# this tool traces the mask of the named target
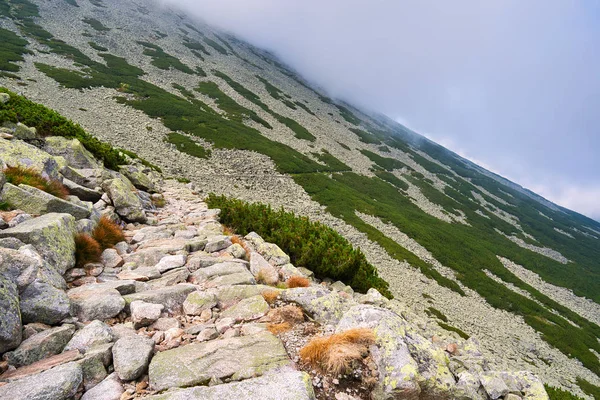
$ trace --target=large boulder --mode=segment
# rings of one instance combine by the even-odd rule
[[[155,390],[162,390],[174,387],[184,387],[207,384],[213,379],[228,379],[236,381],[259,376],[270,370],[291,364],[287,353],[280,340],[269,332],[264,332],[251,336],[244,336],[193,344],[158,353],[153,358],[149,367],[150,387]],[[180,367],[185,364],[185,368]]]
[[[342,296],[337,292],[321,287],[302,287],[283,290],[281,293],[281,297],[284,301],[296,303],[306,311],[318,322],[325,325],[335,325],[342,317],[344,313],[357,303],[355,303],[347,298]]]
[[[70,312],[71,304],[69,298],[64,291],[44,282],[35,281],[28,286],[20,295],[20,306],[23,323],[39,322],[54,326],[64,319],[70,316]]]
[[[256,279],[262,282],[270,285],[274,285],[278,282],[279,278],[279,274],[273,265],[266,261],[263,256],[256,252],[252,252],[250,256],[250,270]]]
[[[136,188],[152,193],[157,192],[157,184],[160,178],[160,176],[150,168],[142,166],[138,164],[128,164],[120,167],[119,172],[128,178]]]
[[[73,316],[77,316],[82,321],[89,321],[97,319],[102,320],[114,317],[120,313],[126,305],[125,301],[117,289],[110,288],[103,284],[95,285],[92,284],[69,290],[67,293],[72,305],[71,309]]]
[[[77,219],[86,218],[90,215],[90,211],[87,209],[71,202],[67,201],[45,192],[37,188],[23,184],[16,186],[6,182],[0,196],[2,200],[12,205],[14,208],[19,209],[31,214],[44,214],[52,212],[71,214]]]
[[[119,400],[124,392],[124,389],[122,384],[116,373],[113,373],[108,376],[101,382],[93,388],[89,390],[82,396],[82,400]]]
[[[242,381],[212,386],[203,386],[186,389],[170,391],[166,393],[149,397],[148,400],[212,400],[233,399],[256,400],[314,400],[315,396],[309,374],[289,368],[283,368],[259,377]]]
[[[58,273],[63,274],[69,269],[75,266],[75,244],[74,240],[75,224],[75,218],[68,214],[50,213],[39,217],[28,220],[20,224],[15,227],[0,231],[0,238],[13,237],[18,239],[25,243],[33,245],[37,251]]]
[[[44,150],[48,153],[55,156],[62,156],[72,168],[97,168],[101,167],[100,163],[93,156],[77,139],[70,139],[59,136],[53,136],[45,138],[45,143]]]
[[[75,326],[68,324],[58,327],[44,330],[30,337],[21,343],[19,347],[13,351],[5,353],[4,358],[12,365],[18,367],[31,364],[47,357],[61,353],[75,332]]]
[[[147,220],[143,210],[143,205],[140,199],[134,191],[135,189],[131,183],[118,178],[108,180],[102,183],[103,190],[107,193],[115,208],[117,214],[128,221],[145,223]]]
[[[269,312],[270,308],[268,304],[261,295],[257,295],[240,301],[240,302],[225,310],[221,314],[221,318],[232,318],[237,321],[248,321],[257,319]]]
[[[55,179],[59,179],[59,163],[55,157],[41,150],[34,146],[19,140],[0,140],[0,158],[7,166],[13,166],[32,167],[43,176],[48,178]]]
[[[376,346],[371,346],[371,354],[378,368],[379,378],[378,382],[372,393],[374,399],[416,399],[420,398],[421,389],[418,383],[419,375],[419,366],[411,355],[409,348],[404,339],[406,332],[406,322],[399,316],[391,311],[367,305],[358,305],[346,312],[337,325],[336,332],[341,332],[354,328],[368,328],[373,329],[376,339]]]
[[[115,337],[110,326],[100,321],[97,320],[90,323],[80,330],[75,333],[75,334],[65,347],[64,351],[74,350],[78,350],[81,352],[85,352],[94,346],[114,342]]]
[[[65,166],[60,169],[60,174],[69,180],[77,184],[90,189],[95,190],[101,186],[104,180],[112,179],[112,176],[107,171],[102,168],[80,169],[71,168],[70,166]]]
[[[154,348],[154,341],[149,338],[137,335],[133,336],[127,336],[119,339],[114,345],[112,349],[114,368],[120,379],[126,381],[130,381],[138,378],[147,370]]]
[[[160,304],[155,304],[149,303],[142,301],[134,301],[130,304],[130,308],[131,318],[135,329],[150,325],[160,318],[162,312],[164,308],[164,306]]]
[[[21,317],[19,310],[19,298],[16,284],[11,280],[4,276],[0,275],[0,310],[3,310],[0,313],[0,353],[16,348],[21,343],[22,335],[21,326],[22,328]]]
[[[215,294],[204,291],[196,291],[189,294],[183,304],[183,310],[185,314],[190,315],[201,315],[204,310],[209,309],[217,305],[217,299]]]
[[[218,286],[244,284],[254,284],[255,282],[254,278],[243,263],[233,262],[226,262],[216,264],[203,268],[199,269],[192,274],[190,278],[191,282],[208,286]]]
[[[14,133],[13,131],[14,138],[24,140],[29,140],[36,139],[37,137],[37,129],[34,127],[29,127],[24,124],[20,122],[18,122],[14,128]]]
[[[66,178],[63,181],[63,185],[68,189],[71,194],[76,196],[80,199],[84,201],[96,202],[101,199],[102,193],[95,189],[91,189],[84,186],[78,184]]]
[[[180,310],[188,295],[197,290],[195,286],[187,284],[179,284],[172,286],[130,294],[124,296],[127,307],[134,301],[139,300],[149,303],[161,304],[169,311],[175,311]]]
[[[5,399],[49,400],[47,399],[60,400],[64,400],[71,399],[76,393],[83,380],[83,375],[81,366],[74,362],[70,362],[56,367],[41,373],[23,378],[0,387],[0,398]]]

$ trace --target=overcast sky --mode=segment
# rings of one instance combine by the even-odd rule
[[[328,90],[331,95],[383,113],[464,156],[564,206],[600,220],[600,2],[568,0],[492,0],[488,1],[388,0],[164,0],[185,7],[211,24],[219,26],[254,44],[271,50],[308,79]]]

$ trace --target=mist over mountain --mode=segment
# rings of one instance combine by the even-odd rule
[[[192,14],[234,33],[256,45],[269,49],[311,81],[326,89],[330,95],[385,114],[437,142],[527,187],[557,203],[599,219],[600,161],[596,155],[600,149],[600,118],[596,111],[600,106],[600,79],[596,72],[600,67],[600,36],[597,25],[598,7],[590,2],[505,1],[498,4],[467,1],[440,4],[434,1],[416,2],[317,1],[285,2],[266,0],[251,1],[205,1],[165,0],[167,4],[177,5]]]

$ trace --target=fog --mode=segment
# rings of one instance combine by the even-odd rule
[[[326,1],[254,0],[165,0],[258,46],[271,50],[305,77],[328,91],[330,95],[384,114],[470,159],[564,206],[600,220],[600,26],[600,3],[589,1],[540,0],[460,1],[330,0]]]

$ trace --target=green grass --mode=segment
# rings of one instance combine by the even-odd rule
[[[360,141],[369,144],[381,144],[381,141],[374,136],[373,134],[369,133],[357,128],[349,128],[349,130],[356,134],[359,138]]]
[[[440,311],[434,308],[434,307],[430,307],[425,311],[431,316],[435,316],[433,317],[437,318],[443,322],[448,322],[448,320],[446,316]]]
[[[171,132],[164,140],[169,143],[174,144],[176,148],[180,151],[195,157],[206,159],[210,156],[210,152],[187,136],[175,132]]]
[[[92,18],[85,18],[81,21],[89,25],[95,30],[99,32],[105,32],[110,30],[110,28],[108,28],[102,24],[99,20]]]
[[[218,52],[223,55],[228,55],[228,51],[216,42],[210,39],[205,37],[204,40],[205,43],[214,49]]]
[[[593,397],[595,399],[600,399],[600,387],[594,385],[582,378],[577,377],[577,383],[581,390],[588,395]]]
[[[171,68],[176,69],[182,72],[190,74],[194,74],[194,71],[184,64],[178,59],[167,53],[159,46],[148,42],[138,41],[137,43],[145,47],[143,54],[152,57],[152,61],[151,64],[162,70],[168,70]]]
[[[79,6],[76,1],[77,0],[64,0],[66,3],[70,5],[75,7],[79,7]]]
[[[376,269],[366,261],[364,254],[359,250],[353,248],[349,242],[332,229],[320,223],[311,221],[305,217],[299,217],[292,213],[282,210],[273,210],[270,206],[258,203],[251,204],[238,200],[212,194],[206,200],[209,207],[221,209],[220,219],[221,223],[232,228],[238,233],[245,234],[254,231],[263,237],[266,241],[275,243],[290,256],[291,261],[295,266],[309,268],[319,278],[328,277],[335,280],[341,280],[363,294],[371,287],[378,289],[384,295],[391,298],[387,283],[377,275]]]
[[[400,161],[396,159],[383,157],[370,151],[366,150],[361,150],[361,153],[366,156],[377,165],[387,171],[391,171],[395,169],[409,168],[410,169],[407,165]]]
[[[28,42],[13,32],[5,29],[0,28],[0,70],[4,71],[17,72],[20,70],[20,66],[16,62],[24,61],[23,55],[28,52],[26,48]]]
[[[396,176],[389,172],[385,171],[377,171],[376,170],[375,175],[387,182],[395,186],[396,188],[404,190],[408,190],[409,189],[409,185],[405,182]]]
[[[550,399],[551,400],[583,400],[583,398],[574,395],[567,391],[547,385],[544,385],[546,391]]]
[[[108,48],[101,46],[91,41],[87,43],[94,49],[101,52],[107,52],[108,50]]]
[[[326,150],[323,148],[321,153],[313,153],[321,162],[329,166],[330,171],[339,172],[350,171],[351,169],[349,166],[342,162],[332,155]]]
[[[22,184],[34,187],[40,190],[62,199],[66,199],[69,193],[65,186],[60,181],[46,178],[41,175],[42,174],[32,167],[28,168],[18,166],[4,168],[3,173],[7,182],[17,186]]]
[[[201,52],[206,55],[210,55],[210,54],[202,44],[196,41],[194,41],[190,39],[185,38],[183,44],[185,46],[191,50],[195,51],[194,54],[202,60],[204,60],[204,59],[201,54],[197,53]]]
[[[450,325],[443,322],[438,322],[438,325],[444,329],[448,331],[454,332],[458,334],[460,337],[466,340],[469,339],[470,336],[458,328],[455,327]]]

